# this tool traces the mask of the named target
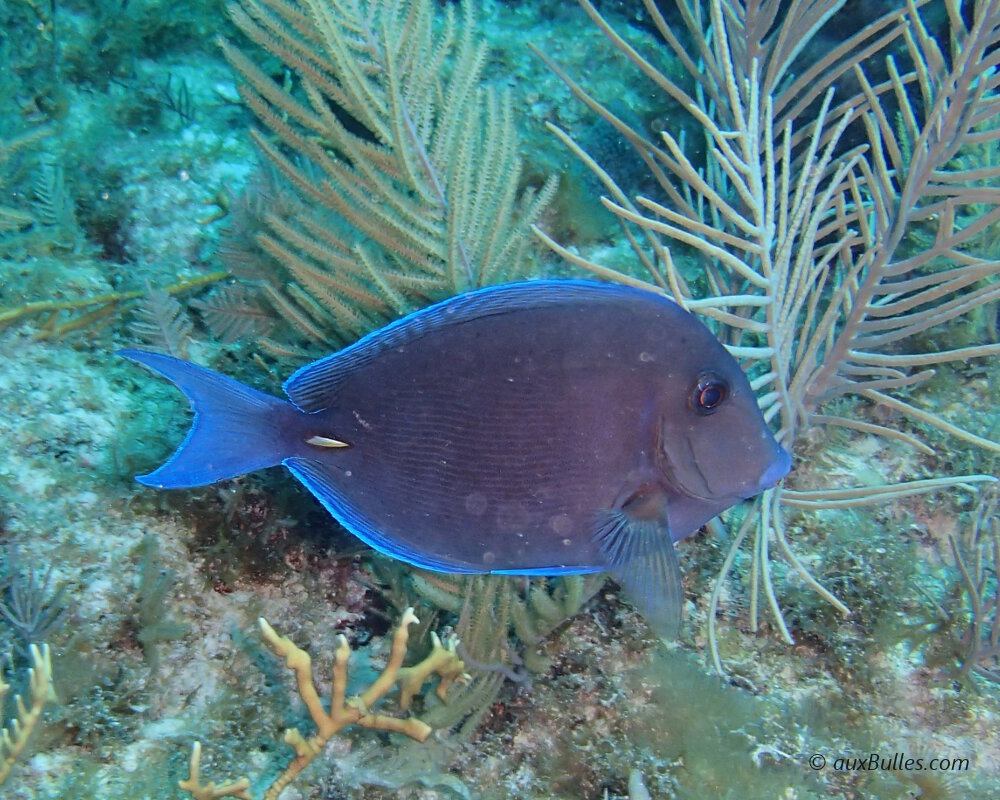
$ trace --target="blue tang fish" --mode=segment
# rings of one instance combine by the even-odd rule
[[[289,400],[276,398],[192,363],[152,352],[125,350],[121,354],[162,374],[184,391],[196,413],[189,434],[169,461],[137,481],[156,488],[196,487],[283,463],[338,522],[376,550],[418,566],[443,572],[560,575],[610,571],[658,635],[671,636],[678,630],[683,592],[674,544],[729,507],[772,486],[788,472],[791,458],[772,437],[741,367],[701,322],[666,297],[638,289],[580,280],[522,282],[471,291],[403,317],[338,352],[298,369],[283,385]]]

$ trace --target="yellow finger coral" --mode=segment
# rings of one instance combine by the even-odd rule
[[[0,786],[4,783],[9,775],[13,766],[24,750],[31,734],[37,724],[45,705],[53,699],[51,655],[48,644],[37,645],[31,644],[30,653],[33,666],[28,670],[30,693],[30,706],[26,706],[20,695],[14,696],[18,715],[7,725],[2,714],[3,700],[10,687],[0,673]]]
[[[407,649],[409,624],[418,622],[412,608],[407,608],[394,633],[388,663],[370,687],[359,696],[346,698],[347,665],[351,652],[347,639],[341,635],[334,659],[332,693],[329,711],[324,708],[312,676],[310,655],[286,637],[280,636],[262,617],[259,621],[262,636],[276,654],[285,659],[286,665],[295,672],[299,694],[318,730],[307,739],[295,727],[285,731],[284,741],[294,749],[295,757],[264,793],[263,800],[276,800],[282,792],[316,757],[335,734],[352,724],[404,734],[422,743],[431,733],[431,727],[416,717],[405,718],[372,713],[373,706],[399,682],[400,688],[400,707],[405,710],[426,681],[435,674],[441,678],[436,693],[443,699],[452,682],[466,678],[464,664],[457,654],[457,641],[448,638],[444,643],[432,633],[432,651],[424,660],[411,667],[402,668]],[[228,784],[201,783],[200,772],[201,746],[196,742],[192,749],[188,778],[179,782],[179,786],[197,800],[216,800],[223,797],[235,797],[250,800],[249,781],[245,778]]]

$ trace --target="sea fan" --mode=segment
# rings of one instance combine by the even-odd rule
[[[250,39],[277,57],[286,69],[282,85],[233,44],[223,41],[223,52],[238,74],[240,96],[261,125],[252,135],[272,173],[270,194],[279,202],[243,205],[258,225],[237,249],[248,253],[254,273],[262,262],[272,267],[258,283],[263,301],[300,336],[327,347],[350,341],[401,314],[464,290],[527,275],[531,223],[537,220],[555,191],[555,180],[548,180],[537,193],[519,188],[522,169],[510,93],[494,90],[484,78],[487,50],[475,37],[474,2],[450,5],[439,20],[429,0],[245,0],[229,5],[234,24]],[[266,339],[260,343],[272,351],[286,351],[288,345]],[[244,266],[233,259],[233,274],[244,279]]]
[[[205,299],[198,299],[191,301],[190,305],[201,313],[211,332],[223,342],[232,343],[244,337],[253,337],[266,336],[275,324],[276,316],[262,304],[254,288],[248,285],[231,284],[220,287]]]
[[[135,307],[129,329],[138,339],[154,348],[179,358],[186,357],[193,326],[182,305],[166,290],[161,288],[153,289],[147,286],[147,294]]]
[[[575,94],[626,138],[660,185],[664,196],[631,198],[566,132],[555,132],[599,176],[607,192],[604,203],[615,214],[636,253],[645,278],[629,277],[582,258],[538,231],[551,246],[573,262],[601,276],[665,292],[705,320],[746,364],[765,416],[777,426],[779,440],[793,452],[806,450],[810,429],[833,428],[891,439],[929,455],[934,451],[906,420],[996,452],[999,445],[912,401],[910,392],[941,364],[1000,354],[997,344],[938,349],[926,332],[978,313],[1000,297],[1000,264],[982,248],[985,233],[1000,220],[999,166],[962,157],[974,148],[994,148],[1000,137],[1000,78],[995,44],[1000,36],[1000,0],[978,0],[965,18],[957,1],[944,2],[951,31],[946,52],[926,29],[919,0],[886,15],[809,61],[803,48],[843,5],[842,0],[682,0],[677,4],[688,33],[683,41],[652,0],[645,0],[645,9],[669,51],[687,71],[690,84],[675,82],[617,34],[588,0],[579,1],[626,59],[690,114],[705,136],[691,143],[664,130],[655,141],[627,124],[550,61]],[[727,574],[744,539],[752,539],[751,624],[756,630],[761,589],[786,640],[791,641],[772,583],[768,551],[776,545],[803,580],[846,614],[846,607],[814,579],[785,536],[787,509],[846,508],[991,477],[953,476],[875,486],[779,487],[764,494],[737,533],[722,573]],[[697,278],[683,275],[673,259],[686,249],[702,266]],[[872,81],[862,65],[888,52],[885,80]],[[892,412],[896,426],[866,412],[869,405]],[[711,636],[720,580],[710,606]]]

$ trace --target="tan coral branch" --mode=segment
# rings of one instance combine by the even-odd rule
[[[243,800],[252,800],[249,790],[250,783],[247,778],[242,778],[235,782],[217,785],[213,781],[206,784],[200,784],[200,769],[201,743],[196,741],[192,747],[192,752],[189,762],[189,778],[178,782],[179,787],[188,792],[197,800],[218,800],[218,798],[233,797]]]
[[[359,696],[347,698],[347,664],[352,651],[345,637],[340,635],[334,658],[331,699],[329,712],[324,707],[313,679],[310,655],[285,636],[281,636],[262,618],[258,620],[262,635],[271,648],[295,674],[299,694],[316,726],[316,733],[307,738],[296,728],[285,730],[284,741],[295,751],[295,756],[278,778],[268,787],[263,796],[264,800],[275,800],[322,751],[332,737],[351,724],[404,734],[420,742],[425,741],[431,732],[430,726],[415,717],[404,718],[372,713],[373,706],[399,683],[401,694],[400,706],[405,710],[427,680],[435,674],[441,679],[436,692],[443,700],[449,686],[456,680],[466,678],[464,664],[457,654],[457,639],[448,639],[444,645],[437,636],[432,634],[432,652],[422,661],[412,667],[402,668],[408,645],[408,625],[418,621],[411,608],[407,608],[394,633],[388,661],[381,673],[368,689]],[[195,743],[191,756],[188,779],[180,782],[180,786],[198,800],[216,800],[223,797],[236,797],[250,800],[248,779],[218,786],[200,783],[200,743]]]
[[[33,666],[29,670],[30,707],[26,706],[20,695],[16,696],[17,715],[9,725],[5,725],[0,713],[0,786],[5,782],[13,766],[27,745],[28,740],[40,717],[45,705],[53,699],[51,655],[48,644],[37,645],[31,644],[30,651]],[[0,674],[0,709],[2,709],[2,699],[10,687]]]

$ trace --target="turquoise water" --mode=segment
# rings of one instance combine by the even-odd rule
[[[53,687],[24,747],[0,745],[4,798],[185,797],[192,744],[201,741],[201,784],[246,778],[258,798],[295,757],[282,732],[316,733],[291,672],[260,636],[258,617],[311,655],[319,696],[328,704],[339,635],[351,643],[346,695],[365,692],[389,659],[392,630],[410,604],[422,622],[411,626],[407,665],[430,654],[429,631],[457,630],[467,679],[449,688],[450,707],[435,698],[433,676],[404,713],[393,689],[377,710],[429,722],[427,741],[352,724],[328,735],[320,753],[282,797],[872,797],[990,797],[997,780],[996,515],[986,478],[996,473],[996,368],[995,101],[990,45],[975,59],[976,31],[1000,28],[1000,11],[990,2],[951,20],[935,3],[923,11],[918,47],[930,67],[967,76],[979,118],[939,113],[963,131],[951,148],[934,144],[952,129],[931,123],[947,84],[883,91],[877,113],[834,136],[840,100],[860,99],[857,73],[844,71],[811,158],[809,133],[823,115],[822,94],[806,96],[839,68],[831,62],[773,112],[772,167],[725,174],[725,143],[752,153],[759,128],[737,137],[739,112],[760,99],[746,83],[714,98],[712,118],[689,114],[665,81],[700,99],[682,61],[661,40],[654,10],[633,2],[601,4],[606,20],[649,60],[645,76],[575,3],[481,3],[470,18],[456,6],[324,3],[325,15],[280,18],[300,4],[267,6],[255,24],[211,1],[3,5],[0,50],[0,399],[0,644],[6,725],[19,716],[12,695],[30,696],[31,641],[50,644]],[[596,277],[645,282],[697,300],[731,294],[757,301],[694,305],[744,362],[772,428],[795,458],[782,492],[743,505],[679,546],[686,601],[679,642],[658,643],[613,582],[436,577],[377,557],[333,523],[314,499],[275,469],[204,489],[154,493],[131,480],[163,463],[189,424],[181,397],[113,355],[124,346],[172,352],[275,393],[289,372],[414,309],[474,286],[521,278],[585,276],[584,260],[606,270]],[[809,41],[772,88],[776,99],[858,26],[853,5],[810,38],[798,27],[787,42]],[[915,329],[883,343],[884,323],[851,329],[852,287],[883,266],[906,284],[875,293],[873,320],[912,319]],[[898,36],[863,65],[873,87],[890,80],[885,55],[906,75],[913,50]],[[661,12],[693,66],[719,52],[690,36],[672,2]],[[820,214],[783,248],[759,229],[793,230],[795,197]],[[654,222],[627,228],[651,267],[635,253],[601,195]],[[847,330],[871,360],[835,361],[837,336]],[[602,109],[587,108],[529,45],[554,62]],[[875,489],[947,476],[929,494]],[[666,130],[692,164],[685,182],[667,164],[685,166],[659,133]],[[867,395],[843,391],[843,379],[886,380]],[[831,492],[852,487],[869,503],[842,509]],[[730,26],[734,71],[753,70]],[[795,138],[786,170],[781,154],[786,119]],[[793,272],[800,252],[829,271]],[[812,577],[851,613],[847,616],[810,587]],[[794,294],[782,263],[815,293]],[[828,336],[809,337],[841,303]],[[686,223],[636,199],[640,195],[682,215]],[[919,166],[937,158],[935,173],[920,184]],[[938,373],[911,386],[907,376],[929,367]],[[569,253],[546,248],[533,223]],[[744,546],[726,561],[744,519]],[[584,156],[544,123],[572,134]],[[342,95],[316,76],[340,76]],[[675,274],[657,245],[671,243]]]

